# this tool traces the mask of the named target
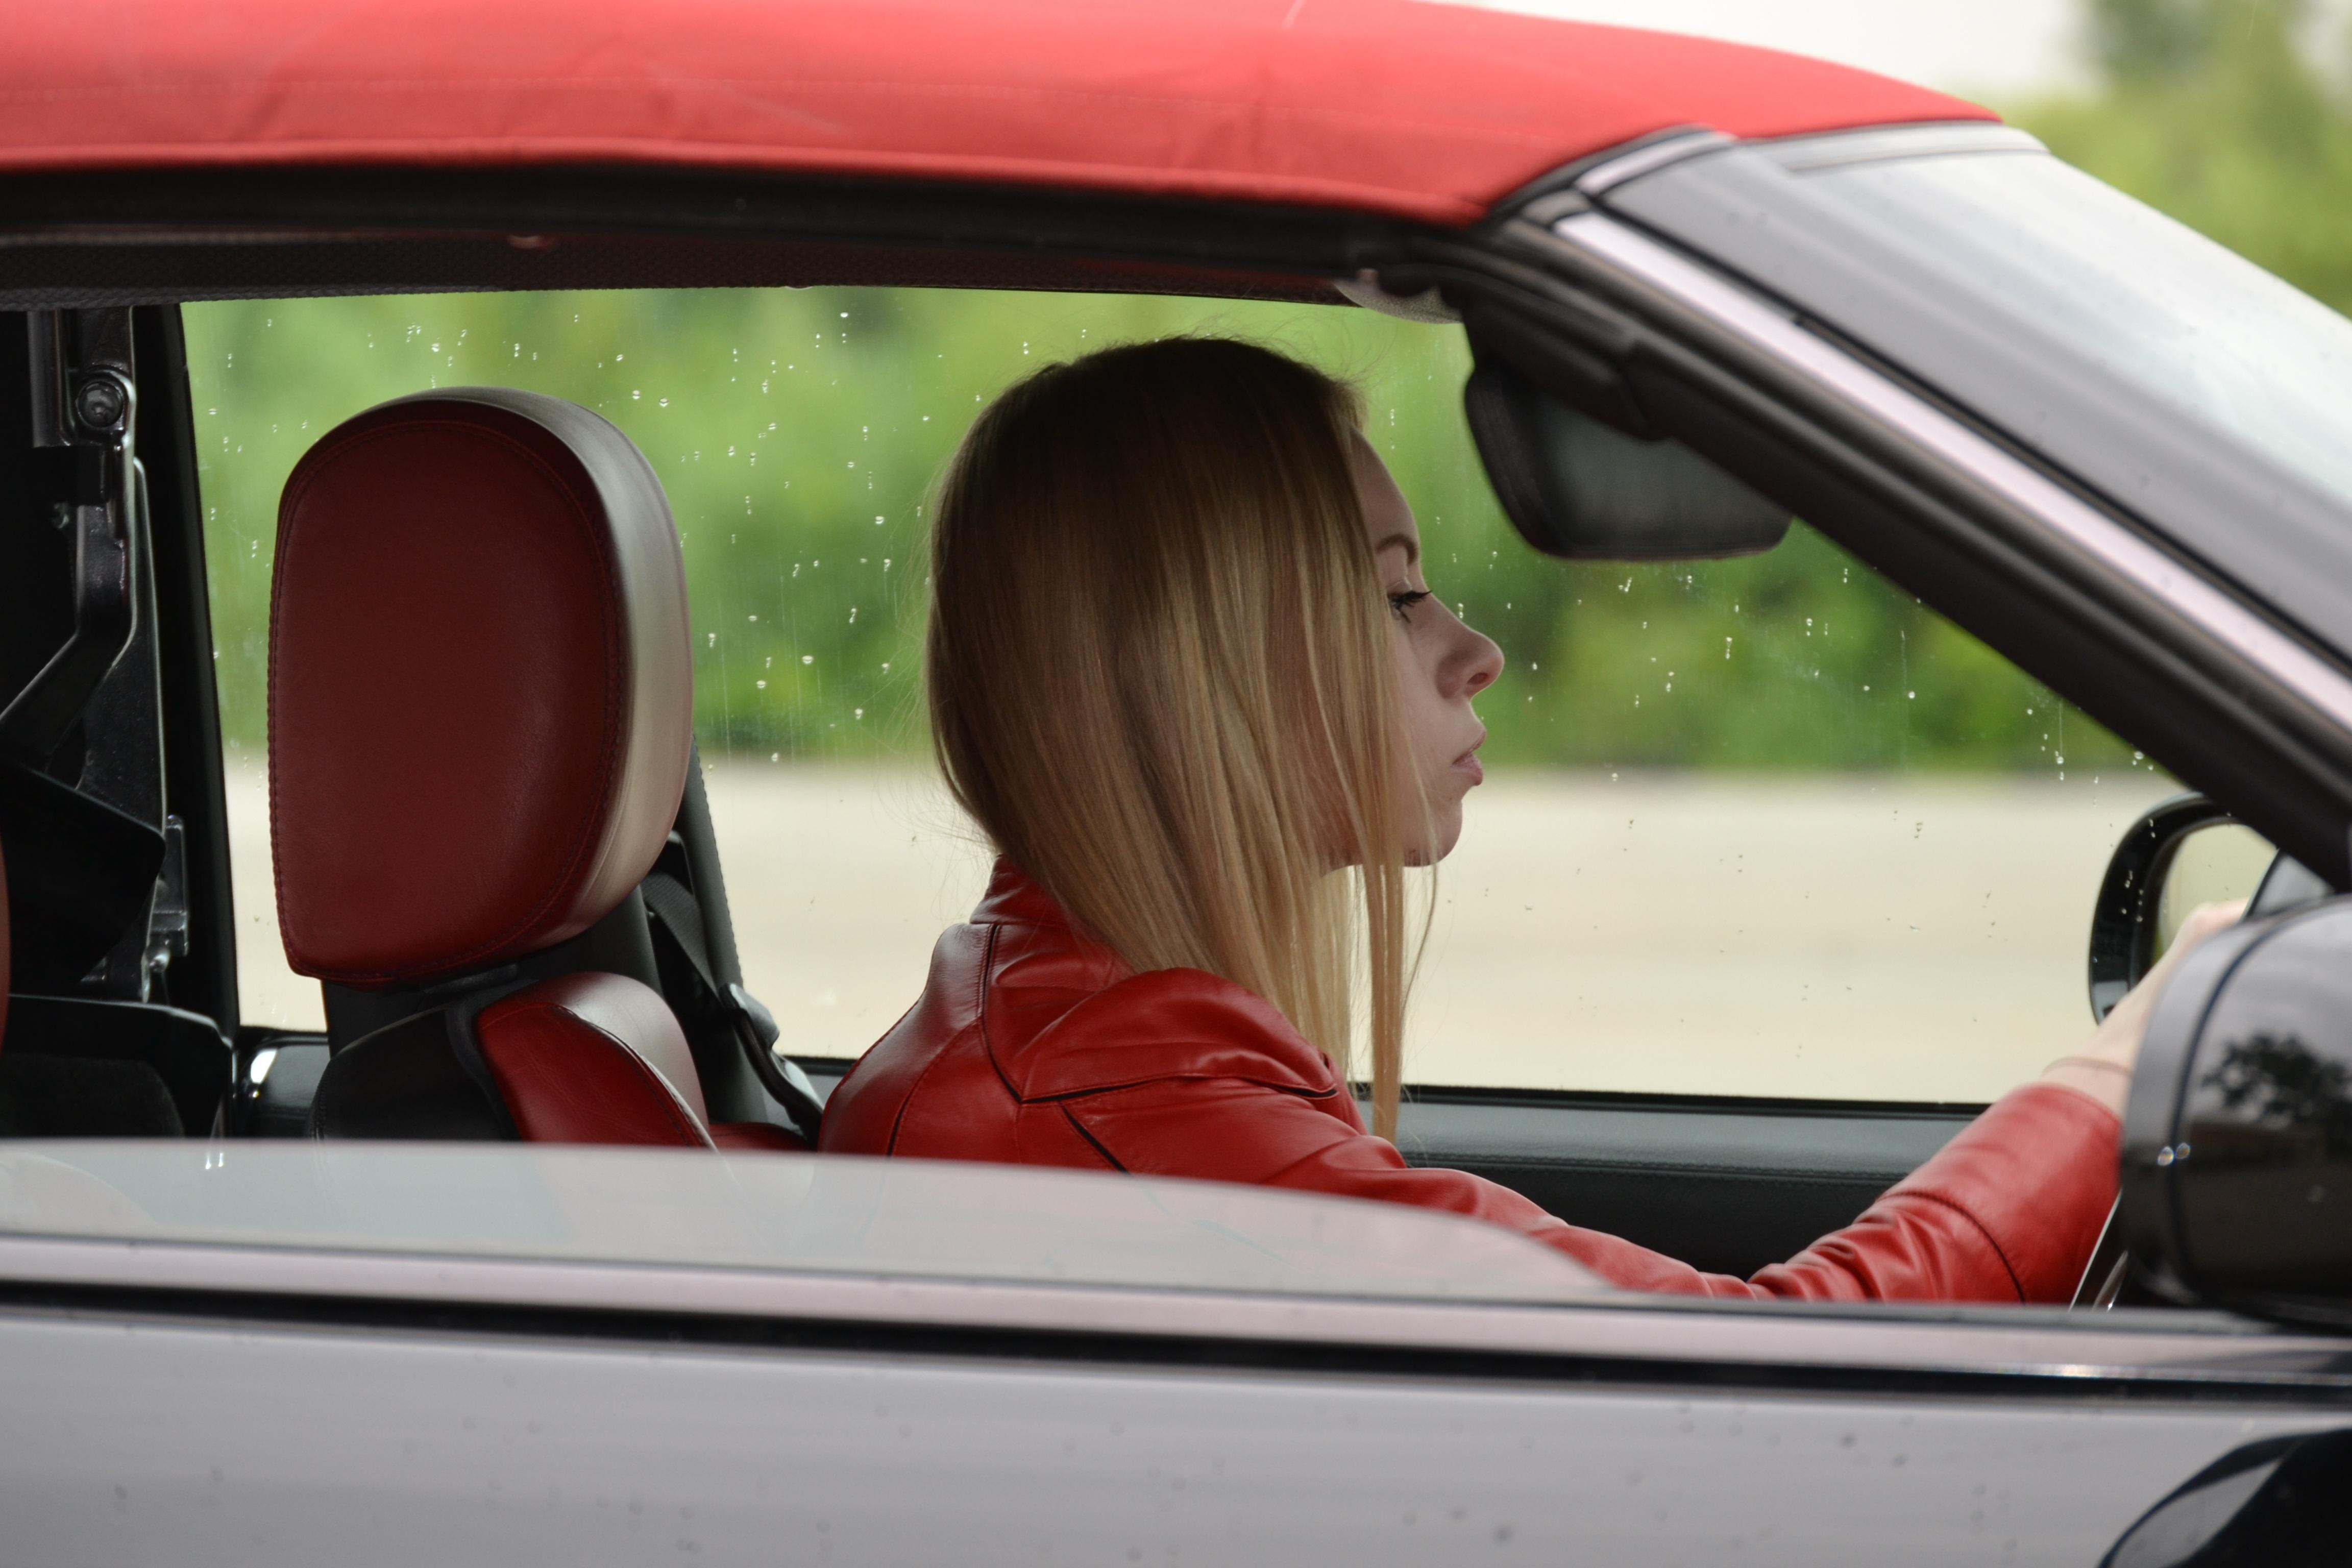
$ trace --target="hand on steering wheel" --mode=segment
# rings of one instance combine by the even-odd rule
[[[2121,1117],[2150,1011],[2161,988],[2190,951],[2245,916],[2247,900],[2198,906],[2183,922],[2164,957],[2109,1011],[2082,1051],[2053,1063],[2042,1077],[2096,1100]],[[2127,1279],[2127,1261],[2113,1206],[2071,1305],[2076,1309],[2102,1310],[2114,1305]]]
[[[2121,1116],[2154,998],[2189,952],[2215,934],[2243,918],[2248,900],[2199,905],[2183,922],[2163,958],[2108,1012],[2082,1050],[2054,1061],[2043,1074],[2044,1079],[2081,1092]]]

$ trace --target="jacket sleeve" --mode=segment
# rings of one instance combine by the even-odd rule
[[[1851,1225],[1747,1280],[1707,1273],[1618,1238],[1567,1224],[1510,1190],[1463,1171],[1409,1168],[1393,1144],[1359,1131],[1349,1108],[1318,1103],[1325,1099],[1229,1078],[1163,1079],[1064,1102],[1063,1109],[1114,1163],[1134,1173],[1254,1183],[1441,1209],[1506,1226],[1559,1248],[1622,1289],[1755,1298],[2063,1302],[2075,1286],[2114,1197],[2119,1123],[2104,1107],[2059,1085],[2029,1085],[2002,1099]]]

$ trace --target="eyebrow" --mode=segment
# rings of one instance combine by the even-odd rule
[[[1391,547],[1400,546],[1406,551],[1408,567],[1418,563],[1420,552],[1417,542],[1411,535],[1398,531],[1380,541],[1375,547],[1375,555]]]

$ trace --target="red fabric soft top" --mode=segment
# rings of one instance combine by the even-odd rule
[[[1414,0],[126,0],[101,14],[58,5],[16,6],[0,64],[0,170],[317,165],[499,166],[598,162],[1003,181],[1060,187],[1335,205],[1454,225],[1475,221],[1504,194],[1571,160],[1665,128],[1699,124],[1746,138],[1989,115],[1960,100],[1846,68],[1741,46]]]

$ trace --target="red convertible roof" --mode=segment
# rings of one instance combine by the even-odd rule
[[[505,166],[592,162],[947,178],[1335,205],[1453,224],[1470,222],[1515,187],[1576,158],[1664,128],[1698,124],[1749,138],[1894,122],[1990,117],[1960,100],[1845,68],[1736,45],[1404,0],[147,0],[105,7],[17,5],[0,60],[0,170],[363,164]]]

